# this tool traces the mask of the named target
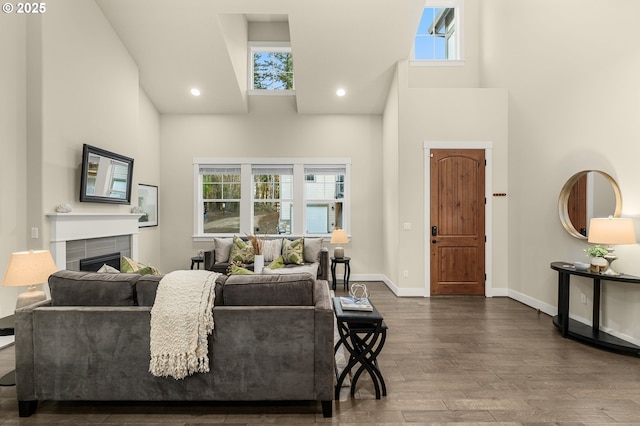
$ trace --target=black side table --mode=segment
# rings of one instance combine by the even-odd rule
[[[336,268],[337,264],[341,263],[345,265],[344,268],[344,277],[343,279],[344,283],[344,287],[348,292],[349,288],[350,266],[350,257],[346,257],[340,258],[331,257],[331,262],[332,284],[332,289],[336,290],[337,279],[336,274]]]
[[[200,269],[200,264],[204,262],[204,258],[201,256],[193,256],[195,257],[191,257],[191,268],[189,269],[193,270],[194,269],[194,265],[197,266],[197,269]]]
[[[383,396],[387,395],[385,382],[378,366],[377,357],[385,344],[387,327],[382,317],[373,304],[373,311],[355,311],[342,309],[339,297],[333,297],[334,308],[340,340],[335,344],[334,355],[342,344],[349,351],[349,359],[348,363],[341,373],[336,370],[337,381],[335,389],[335,399],[339,400],[340,389],[344,380],[353,367],[360,364],[351,382],[351,395],[354,395],[357,382],[361,374],[366,370],[374,383],[376,399],[381,399],[381,391]]]

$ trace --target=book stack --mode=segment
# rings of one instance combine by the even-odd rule
[[[369,312],[373,311],[373,307],[367,298],[340,297],[341,306],[343,310],[365,311],[369,311]]]

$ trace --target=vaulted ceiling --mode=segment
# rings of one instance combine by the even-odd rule
[[[245,113],[250,110],[247,92],[247,48],[249,29],[253,22],[287,22],[294,63],[297,112],[303,114],[376,114],[382,112],[396,62],[408,57],[425,0],[324,0],[314,2],[302,0],[95,0],[138,66],[141,85],[161,114],[228,114]],[[202,94],[197,98],[190,94],[191,87],[198,87]],[[348,93],[343,97],[336,97],[336,90],[342,86]]]

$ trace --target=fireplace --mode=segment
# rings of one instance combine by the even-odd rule
[[[95,256],[79,260],[79,267],[80,271],[92,272],[96,272],[105,264],[110,266],[116,269],[120,270],[120,261],[121,255],[118,251],[118,253],[112,253],[104,255]]]
[[[114,253],[134,259],[138,259],[138,239],[139,235],[138,222],[139,214],[123,213],[46,213],[51,224],[50,233],[50,249],[58,269],[80,270],[80,260]],[[98,267],[102,266],[106,262],[102,262]],[[115,267],[119,269],[119,264]]]

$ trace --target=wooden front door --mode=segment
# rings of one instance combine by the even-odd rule
[[[430,247],[431,295],[485,295],[485,154],[483,149],[433,149],[431,153],[431,168]]]

